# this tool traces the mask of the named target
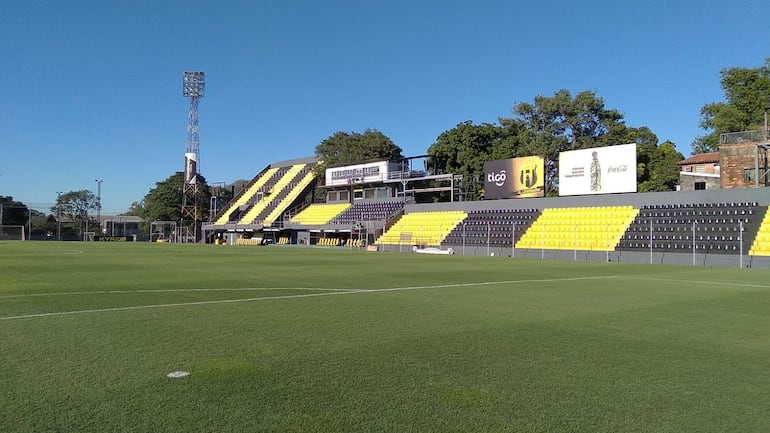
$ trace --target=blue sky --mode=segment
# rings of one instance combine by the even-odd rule
[[[55,202],[57,191],[96,190],[96,179],[102,179],[103,214],[122,212],[162,180],[183,169],[189,101],[181,95],[182,73],[189,70],[206,71],[206,94],[200,103],[200,170],[210,183],[249,179],[271,162],[313,155],[316,144],[337,131],[381,130],[409,155],[423,155],[439,134],[463,121],[492,122],[511,115],[511,106],[566,88],[574,93],[592,89],[609,107],[623,112],[628,126],[649,126],[661,141],[672,140],[686,157],[699,130],[699,110],[705,103],[723,100],[718,71],[731,67],[758,67],[770,56],[770,3],[765,0],[703,1],[449,1],[183,1],[2,0],[0,12],[0,193],[37,206]]]

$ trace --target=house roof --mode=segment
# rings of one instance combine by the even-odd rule
[[[692,156],[676,163],[679,165],[687,165],[709,163],[718,163],[720,160],[720,156],[719,152],[713,152],[709,153],[696,154]]]

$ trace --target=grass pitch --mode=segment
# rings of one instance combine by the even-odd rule
[[[390,432],[767,432],[770,428],[770,275],[768,271],[425,255],[275,247],[221,247],[196,245],[0,242],[0,429],[5,432]],[[166,373],[189,370],[190,377],[169,379]]]

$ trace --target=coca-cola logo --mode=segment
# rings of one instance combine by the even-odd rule
[[[623,173],[628,171],[628,165],[624,164],[622,165],[614,166],[610,166],[608,169],[608,173]]]
[[[506,170],[502,169],[498,173],[492,172],[487,174],[487,181],[493,183],[497,186],[500,187],[504,185],[507,177]]]

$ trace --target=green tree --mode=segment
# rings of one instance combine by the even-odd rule
[[[567,90],[562,89],[550,97],[540,95],[535,98],[534,103],[519,103],[513,107],[514,118],[501,118],[500,123],[519,137],[518,156],[531,155],[540,155],[544,157],[545,187],[547,195],[555,195],[558,182],[557,166],[559,153],[564,151],[634,142],[638,140],[629,141],[629,137],[636,135],[641,141],[658,141],[647,128],[631,129],[625,126],[622,114],[617,110],[605,108],[604,100],[591,91],[583,91],[574,96]]]
[[[738,67],[723,69],[720,73],[720,85],[724,92],[725,101],[705,104],[701,109],[700,127],[709,132],[705,135],[696,137],[692,144],[693,154],[713,152],[718,150],[720,134],[725,133],[759,129],[763,128],[764,111],[770,107],[770,58],[766,58],[765,65],[755,68],[744,68]]]
[[[614,123],[607,133],[597,139],[596,146],[609,146],[613,145],[635,143],[640,146],[657,146],[658,142],[658,137],[647,126],[639,127],[628,127],[622,123]]]
[[[379,160],[398,161],[403,160],[402,149],[398,146],[388,137],[378,130],[366,129],[363,133],[338,131],[325,139],[316,146],[315,153],[320,162],[314,168],[314,172],[319,179],[324,179],[326,167],[353,164]],[[326,189],[319,187],[315,189],[313,196],[317,202],[325,201]]]
[[[233,197],[242,191],[246,189],[250,182],[250,180],[244,179],[239,179],[234,181],[230,184],[225,184],[225,189],[230,190],[230,196]]]
[[[637,148],[637,166],[638,192],[647,192],[674,191],[679,181],[680,169],[676,162],[683,160],[683,155],[677,151],[675,145],[669,141],[665,141],[658,146],[651,144],[639,144]]]
[[[402,149],[398,146],[388,137],[378,130],[366,129],[363,133],[351,132],[337,132],[325,139],[315,147],[315,155],[323,162],[316,167],[318,175],[323,174],[324,167],[345,164],[353,164],[375,160],[397,161],[403,158]]]
[[[26,204],[13,200],[13,196],[0,196],[0,224],[9,225],[27,225],[29,218],[29,210]]]
[[[144,200],[142,200],[138,202],[132,202],[128,210],[120,215],[131,216],[141,216],[144,211]]]
[[[53,214],[47,215],[33,209],[31,219],[31,235],[37,238],[50,239],[56,235],[57,223]]]
[[[52,214],[57,215],[61,215],[63,219],[69,220],[72,224],[72,228],[79,237],[83,234],[89,224],[94,225],[96,223],[90,219],[89,211],[96,210],[97,204],[97,200],[96,196],[92,191],[86,190],[81,190],[77,191],[70,191],[59,195],[55,206],[51,207]]]
[[[685,157],[677,151],[673,142],[666,141],[658,145],[658,137],[647,127],[633,128],[618,123],[614,125],[612,129],[598,140],[598,145],[607,145],[633,143],[637,143],[637,183],[639,192],[674,191],[679,181],[680,168],[677,163]]]
[[[182,216],[181,209],[183,194],[183,182],[184,176],[183,172],[177,172],[172,175],[163,181],[157,182],[155,187],[149,191],[142,201],[140,215],[143,221],[139,228],[143,231],[148,231],[149,225],[152,221],[180,221]],[[209,202],[211,197],[210,189],[206,182],[205,177],[198,173],[198,193],[197,202],[201,209],[201,222],[208,219]]]
[[[460,123],[450,130],[442,132],[428,149],[429,161],[428,165],[431,169],[431,174],[456,174],[463,175],[466,189],[466,200],[475,200],[481,198],[484,183],[482,178],[484,163],[489,160],[510,158],[515,155],[517,142],[515,137],[509,130],[498,125],[486,123],[475,125],[471,120]]]

